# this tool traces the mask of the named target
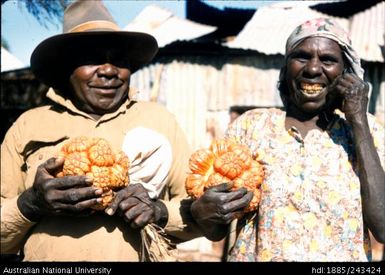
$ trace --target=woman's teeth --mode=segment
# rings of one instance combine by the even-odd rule
[[[322,91],[323,87],[321,84],[317,84],[301,83],[300,87],[301,91],[302,92],[306,94],[316,94]]]

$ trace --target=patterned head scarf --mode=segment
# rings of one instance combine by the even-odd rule
[[[307,21],[295,28],[287,40],[286,45],[286,51],[285,58],[297,47],[300,42],[307,38],[312,37],[323,37],[328,38],[338,43],[342,49],[343,53],[350,64],[355,74],[357,74],[362,80],[363,78],[364,71],[361,66],[359,57],[355,50],[352,48],[351,41],[347,32],[333,20],[328,18],[318,18]]]

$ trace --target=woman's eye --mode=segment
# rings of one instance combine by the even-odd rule
[[[291,57],[291,59],[296,60],[302,62],[309,60],[311,57],[311,56],[305,53],[293,53]]]
[[[327,65],[334,65],[332,64],[338,63],[338,59],[332,56],[321,56],[320,58],[321,62]]]
[[[333,65],[335,62],[329,60],[325,60],[321,62],[324,64],[327,65]]]

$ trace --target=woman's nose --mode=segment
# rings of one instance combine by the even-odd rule
[[[117,75],[118,75],[119,71],[117,67],[109,63],[106,63],[99,66],[97,71],[98,75],[98,76],[113,77]]]
[[[311,76],[318,75],[322,73],[322,63],[319,59],[315,58],[313,58],[308,61],[308,62],[305,69],[305,73],[306,73]]]

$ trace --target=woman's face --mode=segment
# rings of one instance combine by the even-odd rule
[[[310,37],[301,42],[292,52],[287,59],[287,64],[286,81],[289,91],[289,105],[294,104],[300,111],[310,114],[316,114],[324,108],[328,100],[328,91],[327,87],[332,83],[337,76],[341,75],[344,69],[344,62],[342,50],[336,42],[330,39],[322,37]]]
[[[76,68],[70,77],[70,82],[72,86],[75,98],[75,104],[82,110],[92,115],[98,116],[115,111],[120,107],[123,101],[127,98],[128,94],[131,73],[129,69],[125,68],[121,68],[109,63],[98,65],[83,65]]]

